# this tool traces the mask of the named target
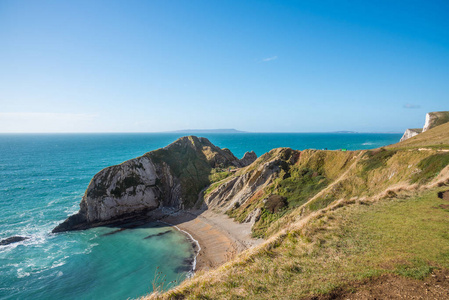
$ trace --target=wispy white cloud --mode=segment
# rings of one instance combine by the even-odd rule
[[[421,107],[422,106],[418,105],[408,103],[404,105],[403,108],[408,109],[417,109]]]
[[[278,56],[273,56],[271,57],[270,57],[262,59],[263,62],[267,62],[278,59]]]

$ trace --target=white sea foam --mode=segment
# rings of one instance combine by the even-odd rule
[[[22,278],[30,276],[31,274],[30,272],[26,272],[22,269],[24,268],[18,268],[17,271],[17,278]]]
[[[98,243],[94,243],[92,244],[91,244],[81,253],[86,254],[87,254],[91,253],[93,248],[99,245]]]
[[[70,216],[74,214],[79,211],[79,203],[74,203],[73,205],[65,209],[64,212],[68,215],[66,216]]]
[[[11,252],[14,249],[20,245],[22,245],[26,242],[24,241],[20,241],[22,242],[11,243],[13,244],[4,245],[0,246],[0,251],[4,252],[5,253]]]
[[[62,266],[66,264],[66,261],[62,260],[64,261],[58,262],[54,262],[52,266],[51,265],[50,269],[56,268]]]
[[[192,270],[188,273],[187,277],[191,277],[193,276],[196,269],[197,260],[197,256],[198,256],[201,250],[201,247],[198,241],[195,239],[193,237],[190,233],[186,231],[181,229],[175,225],[165,222],[159,220],[158,222],[166,224],[175,228],[179,231],[182,232],[188,236],[190,240],[192,240],[197,246],[197,251],[196,251],[192,265]]]

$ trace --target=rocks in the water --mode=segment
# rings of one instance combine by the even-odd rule
[[[148,236],[143,239],[148,239],[154,237],[162,236],[172,232],[171,230],[166,230],[168,231],[165,231],[155,234],[148,235]]]
[[[78,230],[85,229],[89,228],[87,221],[86,223],[86,218],[83,212],[82,214],[80,209],[80,212],[71,216],[68,218],[62,223],[56,226],[52,231],[52,233],[63,232],[63,231],[74,230]]]
[[[105,225],[115,222],[123,222],[138,217],[145,217],[149,211],[163,207],[172,207],[178,209],[193,207],[197,202],[200,191],[211,183],[209,177],[213,168],[241,167],[242,163],[227,149],[221,149],[212,144],[208,139],[189,136],[181,138],[164,148],[149,152],[142,156],[125,162],[119,165],[108,167],[96,174],[91,181],[82,199],[79,212],[66,220],[55,228],[53,232],[84,229],[92,227]],[[254,157],[255,153],[250,153],[244,156],[244,164],[249,163]]]
[[[194,257],[192,256],[193,257],[185,258],[183,261],[180,267],[179,265],[175,270],[178,273],[188,272],[192,271],[193,267]]]
[[[20,242],[29,239],[28,237],[17,236],[13,236],[8,238],[7,238],[0,241],[0,246],[10,245],[9,244]]]

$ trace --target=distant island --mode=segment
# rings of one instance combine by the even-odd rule
[[[335,131],[330,133],[335,133],[350,134],[348,133],[354,134],[352,133],[357,133],[359,132],[351,131]]]
[[[201,133],[199,134],[216,133],[247,133],[244,131],[242,131],[234,129],[188,129],[184,130],[180,130],[172,131],[169,132],[176,133],[192,133],[196,134]]]

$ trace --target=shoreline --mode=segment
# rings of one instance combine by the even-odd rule
[[[178,226],[159,220],[156,222],[159,222],[175,228],[179,231],[183,233],[188,236],[188,237],[191,241],[191,242],[196,244],[196,249],[194,249],[195,253],[194,258],[192,264],[192,270],[188,272],[187,278],[188,276],[189,278],[193,276],[196,270],[197,262],[197,258],[201,250],[201,246],[199,242],[188,232],[179,228]]]
[[[213,269],[225,263],[243,251],[262,242],[262,239],[253,239],[251,236],[251,224],[247,223],[240,224],[225,215],[219,214],[207,210],[205,211],[178,211],[164,216],[158,221],[173,227],[182,232],[193,242],[198,246],[194,259],[191,277],[196,271]]]

